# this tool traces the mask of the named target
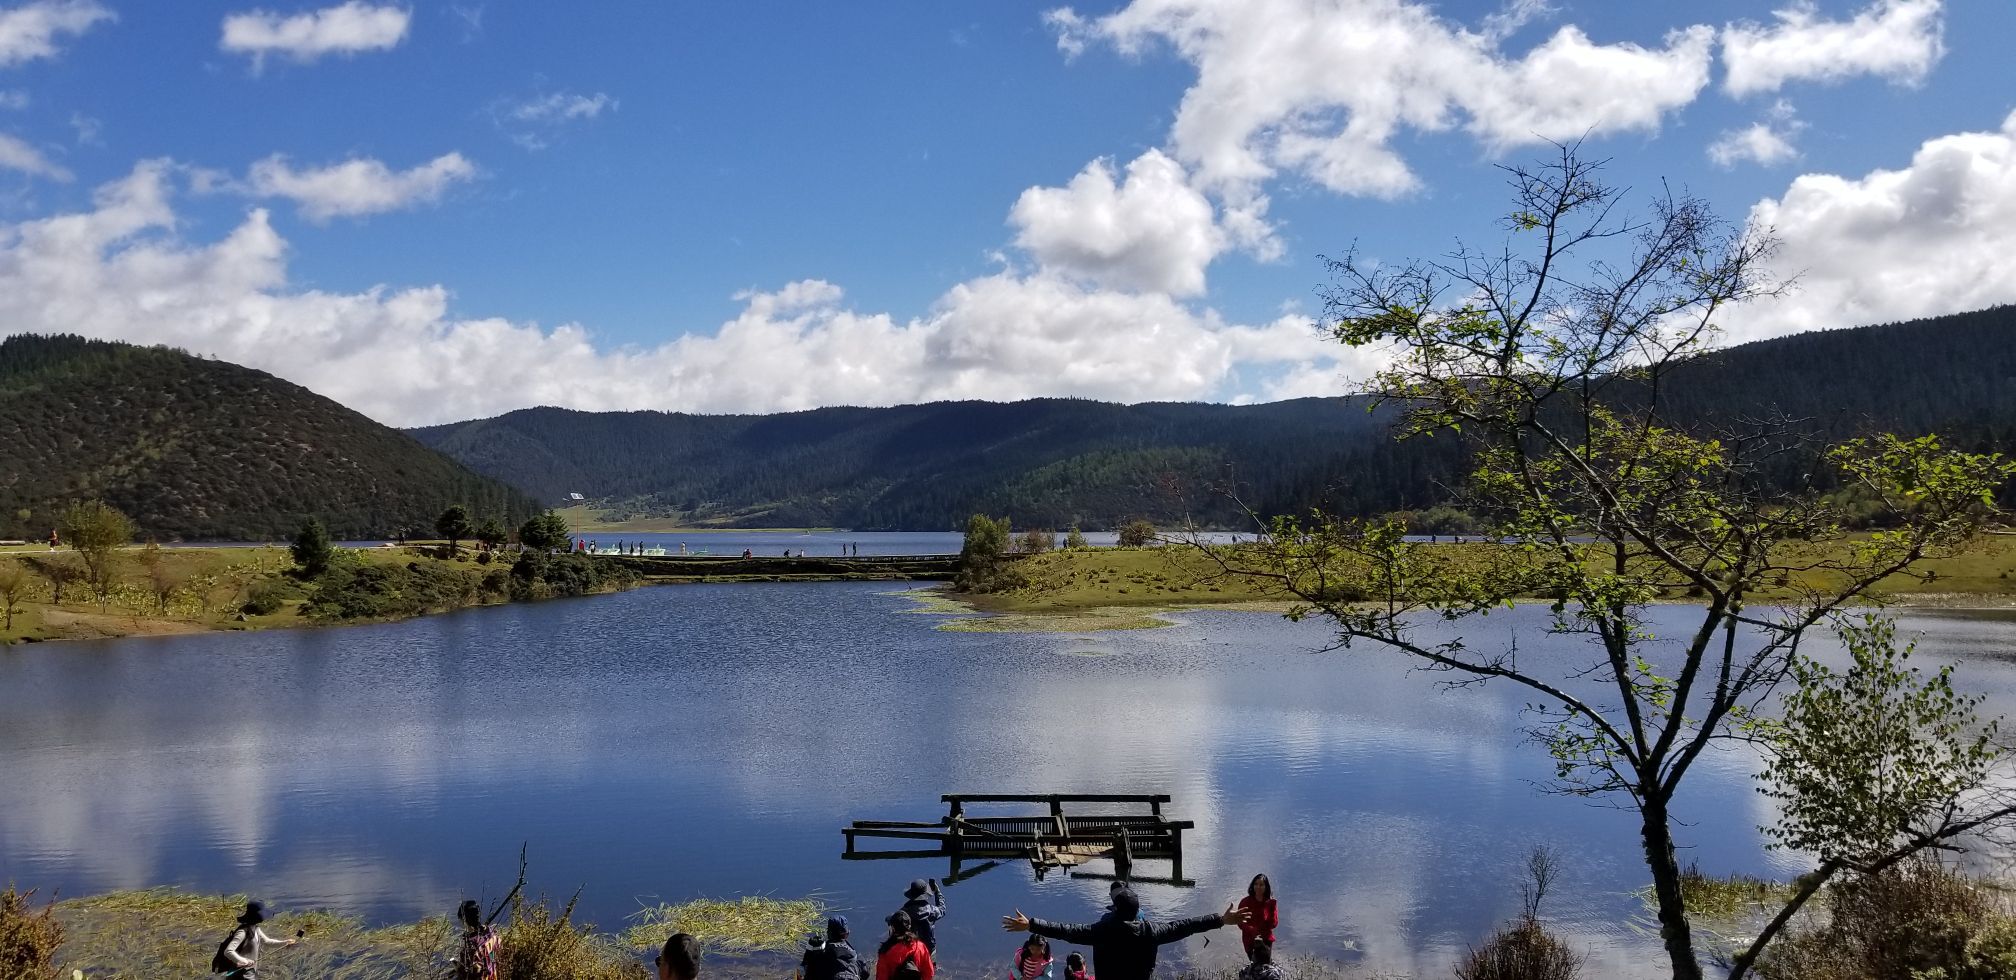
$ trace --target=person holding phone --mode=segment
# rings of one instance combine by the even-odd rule
[[[913,880],[905,891],[906,900],[901,909],[908,917],[917,938],[934,953],[936,949],[935,925],[944,917],[946,910],[942,893],[936,878]]]

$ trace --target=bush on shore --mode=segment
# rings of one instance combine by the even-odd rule
[[[1918,980],[2006,980],[2016,976],[2016,913],[2009,900],[1963,875],[1927,860],[1897,866],[1877,875],[1859,878],[1830,888],[1826,896],[1827,920],[1824,925],[1782,938],[1769,947],[1757,966],[1757,974],[1765,980],[1859,980],[1870,977],[1909,977]]]
[[[56,951],[64,939],[64,927],[55,919],[52,905],[37,911],[32,907],[34,891],[20,892],[11,883],[0,895],[0,978],[7,980],[46,980],[59,976],[54,964]]]

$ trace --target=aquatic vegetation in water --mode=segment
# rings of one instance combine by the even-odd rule
[[[634,924],[623,933],[623,941],[633,949],[658,948],[670,934],[684,932],[696,937],[706,949],[738,953],[787,952],[797,948],[808,934],[822,929],[827,907],[815,898],[785,900],[762,896],[748,896],[735,899],[717,900],[706,899],[646,908],[630,916]]]

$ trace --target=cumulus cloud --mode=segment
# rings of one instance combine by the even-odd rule
[[[11,110],[25,109],[31,103],[31,97],[26,91],[18,90],[0,90],[0,109]]]
[[[39,150],[25,141],[12,135],[0,134],[0,169],[13,170],[30,176],[41,177],[67,182],[73,179],[71,173],[65,168],[51,161]]]
[[[1800,156],[1792,139],[1806,127],[1790,104],[1782,100],[1772,107],[1766,118],[1745,128],[1725,131],[1708,148],[1708,156],[1718,166],[1728,170],[1742,162],[1751,162],[1767,166],[1787,162]]]
[[[405,171],[395,171],[376,159],[359,158],[320,168],[295,169],[284,156],[277,154],[255,163],[248,174],[247,187],[254,196],[287,198],[297,202],[303,215],[317,221],[395,211],[438,201],[452,186],[475,178],[476,167],[459,153],[449,153]]]
[[[1774,13],[1775,22],[1768,25],[1746,22],[1729,25],[1723,32],[1723,57],[1726,68],[1725,91],[1737,96],[1776,91],[1797,80],[1836,81],[1869,74],[1907,85],[1922,81],[1944,53],[1942,0],[1877,0],[1847,20],[1824,19],[1810,0],[1800,0]]]
[[[1799,275],[1797,289],[1783,299],[1739,309],[1725,323],[1735,340],[1960,312],[2016,301],[2016,113],[1996,131],[1952,134],[1925,141],[1902,170],[1875,170],[1859,178],[1810,173],[1794,180],[1783,195],[1755,204],[1749,219],[1754,228],[1774,228],[1784,243],[1773,268],[1781,275]]]
[[[403,40],[410,26],[411,12],[398,6],[382,6],[351,0],[340,5],[290,16],[261,10],[229,15],[224,19],[220,44],[223,50],[250,55],[258,67],[269,54],[280,54],[306,64],[331,54],[348,54],[393,48]]]
[[[1502,50],[1505,23],[1522,23],[1538,5],[1513,5],[1514,21],[1496,19],[1477,32],[1443,19],[1416,0],[1136,0],[1114,14],[1092,19],[1065,8],[1047,16],[1062,51],[1073,55],[1100,41],[1133,55],[1163,41],[1194,66],[1198,76],[1182,100],[1170,138],[1176,157],[1193,166],[1207,189],[1248,189],[1286,169],[1342,193],[1394,197],[1416,190],[1420,181],[1390,144],[1406,130],[1439,131],[1460,127],[1495,152],[1548,139],[1573,139],[1589,133],[1656,130],[1667,114],[1692,102],[1708,83],[1715,31],[1703,25],[1672,32],[1655,48],[1627,42],[1598,44],[1575,26],[1565,26],[1521,55]]]
[[[1010,213],[1010,223],[1017,228],[1016,243],[1042,265],[1114,289],[1163,292],[1183,297],[1204,291],[1206,268],[1227,245],[1228,236],[1220,231],[1211,201],[1190,186],[1183,166],[1158,150],[1150,150],[1128,164],[1124,180],[1117,181],[1109,161],[1094,161],[1064,187],[1034,187],[1024,191]]]
[[[527,98],[501,100],[491,106],[491,114],[497,125],[512,141],[527,149],[540,150],[550,146],[567,127],[587,122],[618,108],[618,100],[606,93],[598,92],[590,95],[561,91],[536,95]]]
[[[536,403],[602,410],[778,411],[834,404],[880,405],[948,398],[1015,398],[1067,394],[1117,400],[1238,398],[1243,377],[1256,377],[1255,392],[1276,378],[1358,373],[1355,353],[1324,340],[1306,317],[1290,315],[1262,324],[1238,325],[1160,294],[1105,291],[1053,270],[1007,271],[958,284],[922,315],[910,318],[851,309],[838,286],[814,280],[743,295],[741,313],[710,331],[689,333],[653,347],[600,350],[583,327],[455,316],[445,286],[383,287],[348,293],[303,289],[288,283],[286,242],[259,208],[221,239],[199,243],[180,238],[173,199],[179,167],[158,160],[99,190],[92,209],[0,227],[0,321],[9,332],[63,331],[143,343],[164,343],[272,371],[392,424],[411,425],[489,415]]]
[[[0,11],[0,67],[11,66],[36,59],[54,56],[58,52],[57,43],[62,36],[81,34],[100,22],[116,19],[111,11],[94,0],[39,0],[21,6]]]

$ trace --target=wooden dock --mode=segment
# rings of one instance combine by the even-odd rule
[[[737,555],[605,555],[625,562],[642,574],[652,578],[705,580],[717,578],[793,581],[842,580],[943,581],[955,577],[959,557],[953,555],[866,556],[827,556],[789,557],[773,554],[744,558]]]
[[[941,799],[949,807],[945,816],[934,822],[857,820],[842,830],[846,841],[845,860],[945,858],[952,862],[947,882],[956,882],[1007,861],[1028,859],[1040,879],[1048,870],[1062,868],[1074,876],[1158,881],[1185,886],[1195,884],[1182,878],[1182,840],[1184,831],[1195,828],[1192,821],[1169,819],[1162,807],[1172,801],[1168,795],[1088,794],[945,794]],[[968,805],[1031,805],[1045,806],[1046,812],[1008,816],[978,816],[967,813]],[[1074,808],[1102,804],[1146,806],[1149,812],[1128,814],[1067,812],[1067,803]],[[1166,877],[1139,878],[1135,873],[1135,861],[1170,861],[1171,873]],[[861,846],[870,839],[936,845],[930,849],[874,850]],[[1080,864],[1109,858],[1115,867],[1112,875],[1075,871]],[[962,866],[969,861],[983,864],[969,871]]]

